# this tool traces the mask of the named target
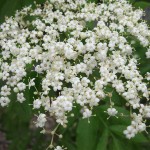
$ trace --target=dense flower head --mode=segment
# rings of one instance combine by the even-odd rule
[[[0,94],[0,102],[1,106],[8,106],[11,100],[10,95],[16,93],[18,102],[23,103],[26,99],[25,90],[34,88],[33,96],[34,94],[33,108],[36,109],[44,108],[45,114],[41,112],[37,118],[36,127],[44,127],[47,112],[56,118],[56,122],[63,126],[67,126],[67,121],[68,113],[72,111],[75,105],[80,105],[82,109],[83,118],[88,118],[93,115],[92,112],[95,106],[101,105],[101,101],[107,97],[111,97],[111,94],[105,91],[105,87],[110,86],[114,89],[127,101],[126,105],[132,109],[131,120],[131,124],[124,132],[127,138],[132,138],[139,132],[146,130],[145,119],[150,117],[149,94],[147,83],[150,79],[150,73],[147,73],[147,80],[141,75],[138,66],[138,60],[135,56],[135,42],[138,42],[147,49],[145,57],[150,58],[150,31],[146,23],[142,21],[143,11],[139,9],[135,10],[126,0],[112,0],[98,5],[94,3],[88,3],[84,0],[51,0],[42,5],[36,4],[36,8],[33,9],[32,6],[26,7],[16,13],[14,17],[7,18],[5,22],[0,27],[0,45],[1,49],[0,72],[0,77],[3,83]],[[106,111],[109,116],[117,116],[118,111],[113,107],[116,103],[110,103],[110,108]],[[141,98],[147,99],[147,103],[142,103]],[[61,150],[61,147],[57,145],[56,150]],[[135,41],[129,40],[129,37],[133,37]],[[34,77],[30,76],[32,72],[36,75]],[[93,24],[92,28],[87,24]],[[134,110],[138,110],[135,114]]]

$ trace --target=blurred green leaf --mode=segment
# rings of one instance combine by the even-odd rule
[[[126,127],[125,125],[112,125],[111,127],[110,125],[110,130],[117,135],[122,136],[120,137],[125,137],[125,135],[123,135],[123,131],[127,128]]]
[[[119,141],[115,136],[111,137],[113,138],[112,146],[111,150],[125,150],[127,148],[123,146],[120,139]],[[128,146],[128,148],[129,148],[129,147]]]
[[[148,140],[146,136],[145,137],[143,133],[139,133],[132,139],[130,140],[137,143],[149,143],[150,141],[150,140]]]
[[[97,138],[99,135],[98,136],[99,123],[96,117],[92,117],[91,119],[90,117],[90,123],[88,123],[88,119],[84,119],[80,120],[77,128],[77,150],[95,150],[96,148]]]
[[[88,2],[92,2],[96,3],[100,0],[87,0]]]
[[[105,129],[102,134],[102,136],[101,134],[99,140],[96,150],[107,150],[107,147],[109,135],[109,131],[106,129]]]
[[[136,1],[134,0],[127,0],[131,3],[134,3]]]
[[[4,0],[6,1],[1,1],[0,14],[0,19],[1,17],[0,22],[3,22],[5,18],[5,16],[12,16],[16,10],[21,9],[21,1],[19,0]]]
[[[148,7],[150,7],[150,3],[149,2],[139,1],[141,2],[136,2],[134,5],[135,8],[140,8],[144,9]]]
[[[75,140],[74,142],[71,135],[73,135],[68,131],[64,136],[63,134],[63,139],[61,139],[61,144],[66,146],[69,150],[76,150]]]
[[[27,6],[33,4],[34,2],[33,0],[0,0],[0,23],[1,23],[5,20],[5,16],[9,16],[7,17],[13,16],[16,10],[19,10],[25,6]],[[35,2],[39,3],[40,3],[40,4],[45,2],[47,0],[35,0]]]

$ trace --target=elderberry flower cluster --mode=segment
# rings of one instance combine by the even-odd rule
[[[1,49],[0,70],[0,75],[3,85],[0,92],[0,102],[1,106],[8,106],[11,100],[11,94],[16,92],[16,98],[21,104],[27,99],[26,91],[33,91],[34,98],[33,105],[33,109],[38,109],[43,108],[46,113],[40,113],[37,119],[36,127],[44,127],[46,120],[46,115],[48,113],[56,118],[56,122],[62,126],[66,126],[68,121],[67,119],[69,112],[71,112],[74,106],[78,105],[82,108],[83,118],[88,118],[92,115],[92,111],[95,106],[101,105],[101,101],[104,101],[108,94],[105,90],[105,87],[110,86],[117,91],[119,95],[123,97],[126,101],[128,106],[134,111],[131,115],[131,124],[124,132],[127,138],[132,138],[139,132],[146,130],[146,118],[150,118],[150,106],[148,102],[149,98],[148,83],[150,79],[150,73],[147,73],[147,80],[145,81],[138,68],[138,59],[134,58],[135,50],[135,42],[131,42],[130,38],[134,38],[139,43],[147,50],[144,58],[150,58],[150,31],[146,23],[140,19],[144,13],[139,9],[135,10],[126,0],[110,0],[103,4],[88,3],[84,0],[49,0],[43,5],[37,5],[33,10],[32,6],[26,7],[16,13],[14,17],[7,18],[5,22],[0,27],[0,45]],[[112,116],[116,116],[118,112],[111,104],[107,111],[108,115]],[[146,99],[146,104],[142,103],[141,99]],[[57,146],[55,150],[61,150],[61,146]],[[93,27],[88,27],[91,23]]]

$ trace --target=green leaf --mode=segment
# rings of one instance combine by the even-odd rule
[[[150,141],[150,140],[148,140],[146,136],[145,137],[143,133],[139,133],[132,139],[130,140],[136,143],[149,143]]]
[[[5,0],[7,1],[3,1],[0,9],[0,19],[1,17],[0,22],[3,22],[5,18],[5,16],[12,16],[16,10],[20,9],[21,7],[21,1],[19,0]]]
[[[97,144],[97,149],[95,150],[107,150],[107,147],[109,135],[109,131],[106,129],[105,129],[99,139],[98,146]]]
[[[114,136],[113,136],[112,149],[110,150],[125,150],[126,149],[120,141],[121,140],[119,140]]]
[[[136,1],[134,0],[127,0],[131,3],[134,3]]]
[[[16,10],[19,10],[25,6],[27,6],[33,4],[34,1],[32,0],[0,0],[0,23],[4,22],[5,18],[5,16],[8,16],[9,17],[14,15]],[[34,0],[38,3],[43,3],[47,0]]]
[[[87,0],[88,2],[92,2],[97,3],[99,1],[97,0]]]
[[[150,7],[150,3],[141,1],[142,2],[136,2],[134,5],[135,8],[139,8],[139,7],[143,9],[148,8],[146,7]]]
[[[32,0],[19,0],[22,1],[22,5],[25,6],[27,6],[33,4],[35,2]],[[47,0],[35,0],[36,3],[41,4],[45,2]]]
[[[88,119],[86,119],[80,120],[77,128],[77,150],[95,150],[96,148],[97,139],[98,135],[98,127],[99,129],[98,121],[96,117],[92,117],[91,119],[90,117],[90,123],[88,123]]]
[[[70,134],[73,134],[68,131],[64,136],[63,134],[63,138],[61,140],[61,145],[65,145],[69,150],[76,150],[75,142],[72,140],[72,135]]]
[[[94,28],[95,26],[96,28],[96,21],[92,21],[90,22],[86,22],[86,28],[89,30],[93,30]],[[99,72],[98,71],[98,73],[99,73]]]
[[[125,125],[112,125],[111,127],[110,125],[110,130],[115,134],[125,138],[124,133],[123,135],[123,131],[127,128],[126,127]]]

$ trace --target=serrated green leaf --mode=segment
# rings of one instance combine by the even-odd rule
[[[102,136],[101,134],[99,140],[96,150],[107,150],[107,147],[109,135],[109,131],[106,129],[105,129],[102,134]]]

